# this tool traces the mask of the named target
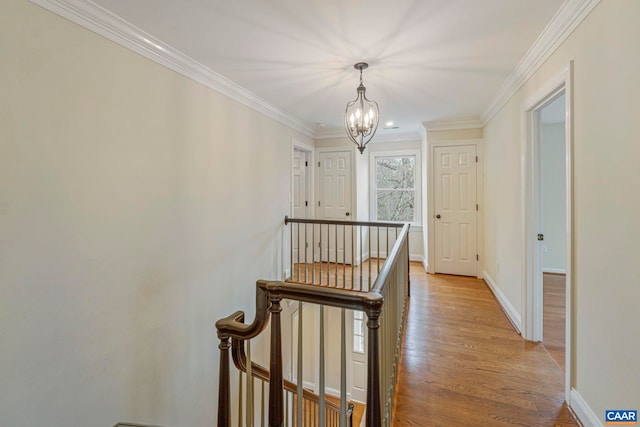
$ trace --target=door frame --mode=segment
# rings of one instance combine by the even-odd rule
[[[293,179],[294,173],[293,169],[294,161],[294,153],[296,149],[307,153],[309,160],[310,167],[306,171],[306,193],[310,203],[311,203],[311,209],[307,209],[307,218],[315,218],[315,209],[312,207],[315,206],[315,174],[309,169],[314,167],[315,161],[315,149],[312,145],[304,143],[292,137],[291,143],[290,158],[290,179],[289,202],[289,216],[293,218]]]
[[[534,128],[536,113],[563,93],[565,94],[565,118],[566,212],[566,286],[565,317],[565,399],[570,404],[571,391],[574,375],[572,363],[574,359],[573,348],[573,305],[575,284],[573,271],[575,259],[573,254],[573,97],[573,61],[570,61],[567,67],[562,70],[524,103],[521,110],[521,180],[522,268],[522,293],[523,321],[522,334],[525,339],[533,341],[541,341],[543,325],[542,252],[535,235],[540,231],[541,219],[541,203],[540,199],[541,183],[540,163],[538,157],[540,152],[539,141]]]
[[[484,181],[482,149],[483,145],[483,139],[470,139],[466,140],[437,141],[431,142],[427,141],[427,185],[426,218],[425,225],[428,227],[426,231],[428,244],[427,255],[427,273],[435,274],[435,212],[434,208],[435,202],[435,190],[434,183],[435,179],[434,156],[436,147],[467,146],[475,146],[478,159],[476,174],[476,198],[479,208],[476,214],[477,252],[479,259],[476,264],[476,278],[482,278],[483,265],[484,239],[484,221],[483,214],[484,208],[481,202],[484,198]]]
[[[315,163],[315,147],[309,144],[303,142],[295,138],[291,138],[291,142],[289,160],[289,217],[293,217],[294,209],[293,205],[294,177],[294,172],[293,168],[294,162],[294,151],[297,149],[308,153],[309,161],[312,168]],[[281,258],[283,262],[282,271],[282,279],[284,280],[292,274],[290,270],[291,260],[291,246],[289,234],[290,226],[282,228],[282,249]],[[306,175],[307,196],[312,206],[315,206],[315,174],[307,168]],[[306,212],[308,218],[315,218],[315,209],[313,207]]]
[[[314,199],[314,204],[315,218],[321,218],[320,212],[318,209],[317,201],[319,201],[321,196],[320,187],[321,182],[320,175],[320,169],[317,165],[321,153],[334,152],[351,152],[351,204],[350,211],[352,216],[351,220],[356,221],[358,216],[355,208],[356,204],[357,190],[357,176],[355,156],[354,153],[361,154],[351,147],[339,146],[337,147],[321,147],[316,149],[317,157],[314,161],[313,165],[315,170],[316,179],[315,180],[315,190],[318,195],[318,199]]]

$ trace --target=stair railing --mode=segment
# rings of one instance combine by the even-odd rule
[[[248,396],[252,395],[248,388],[254,388],[254,382],[258,380],[260,403],[256,414],[254,410],[254,423],[258,418],[261,426],[265,425],[266,402],[265,385],[269,383],[270,377],[269,370],[254,362],[248,370],[245,346],[250,342],[232,339],[231,351],[234,364],[240,373],[239,378],[239,388],[241,389],[243,383],[247,385]],[[304,389],[301,402],[304,408],[301,412],[306,413],[308,421],[320,419],[319,396],[310,390]],[[297,385],[290,381],[284,379],[283,384],[285,395],[285,425],[288,425],[286,415],[291,413],[291,424],[295,425],[297,421],[294,412],[289,410],[289,406],[297,403]],[[329,400],[325,402],[324,417],[326,422],[322,424],[328,427],[338,427],[341,407],[333,401]],[[254,406],[252,399],[243,396],[240,391],[238,421],[240,426],[244,415],[242,411],[244,397],[245,408]],[[348,427],[352,426],[353,403],[347,406],[347,423]],[[246,412],[247,420],[251,419],[252,408]],[[244,316],[239,316],[235,319],[239,322],[244,322]],[[316,426],[321,424],[315,423],[308,423]],[[249,374],[253,376],[251,380]],[[243,382],[243,373],[245,377]]]
[[[260,378],[262,390],[268,382],[269,392],[267,396],[262,392],[261,405],[268,405],[268,426],[349,426],[352,412],[348,412],[346,383],[346,347],[348,341],[346,335],[346,310],[357,310],[365,313],[367,327],[366,427],[391,425],[400,346],[409,291],[409,267],[408,224],[386,224],[366,222],[349,222],[285,219],[285,224],[304,224],[307,229],[325,227],[325,232],[333,233],[333,240],[324,242],[330,248],[319,246],[328,253],[327,257],[314,256],[300,267],[301,255],[291,261],[291,272],[305,270],[306,279],[297,284],[304,276],[299,273],[289,277],[288,281],[258,281],[256,287],[256,317],[250,325],[244,324],[244,315],[241,311],[216,322],[220,343],[220,362],[218,426],[231,426],[231,398],[229,354],[231,348],[236,368],[247,377],[244,411],[240,400],[237,422],[239,426],[266,422],[263,409],[258,417],[254,409],[255,392],[252,378]],[[337,424],[330,422],[335,413],[326,408],[334,409],[325,392],[325,311],[338,308],[340,313],[340,397]],[[302,374],[302,307],[302,303],[319,305],[319,384],[317,397],[303,387]],[[281,304],[284,299],[299,302],[298,325],[297,385],[283,379],[283,369]],[[251,361],[250,341],[266,328],[270,317],[270,359],[268,372]],[[372,251],[356,250],[359,243],[371,248],[372,228],[376,229],[375,260],[371,259]],[[342,263],[330,260],[331,251],[338,255],[340,238],[342,238]],[[345,244],[348,234],[359,237],[362,241]],[[307,406],[310,401],[317,401],[317,407],[309,413]],[[313,280],[316,268],[323,268],[317,283]],[[352,257],[348,259],[346,249],[352,250]],[[303,241],[298,228],[296,237]],[[381,246],[381,235],[387,240]],[[383,262],[381,247],[385,249]],[[356,227],[367,227],[365,231]],[[242,381],[239,386],[242,395]]]

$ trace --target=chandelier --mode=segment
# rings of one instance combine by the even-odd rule
[[[360,83],[357,89],[357,98],[347,104],[344,119],[345,129],[349,138],[357,147],[362,154],[366,146],[373,137],[377,129],[379,118],[378,109],[378,105],[375,101],[371,101],[367,99],[365,94],[366,90],[362,80],[362,71],[368,67],[367,63],[360,62],[355,64],[354,68],[360,71]]]

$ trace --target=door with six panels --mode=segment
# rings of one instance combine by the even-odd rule
[[[476,145],[467,146],[451,146],[435,147],[433,163],[434,167],[435,262],[435,272],[440,273],[471,276],[475,276],[477,272],[477,191],[476,183],[477,177],[477,159]]]

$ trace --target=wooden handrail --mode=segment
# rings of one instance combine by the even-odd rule
[[[219,338],[251,339],[259,335],[267,327],[269,316],[269,299],[266,284],[269,282],[259,281],[256,290],[256,316],[253,322],[248,325],[244,323],[244,312],[238,311],[216,322],[216,327]]]
[[[360,226],[377,227],[402,228],[406,223],[388,222],[380,222],[358,221],[335,220],[319,219],[313,219],[291,218],[285,216],[284,224],[287,225],[291,223],[312,224],[329,225]]]
[[[229,316],[219,320],[216,323],[217,334],[220,341],[219,347],[220,351],[219,386],[218,419],[218,426],[229,426],[231,419],[231,401],[229,393],[230,385],[229,350],[231,346],[230,339],[250,339],[256,337],[266,328],[269,317],[269,298],[265,288],[258,285],[256,288],[256,316],[253,322],[249,325],[243,323],[244,319],[244,312],[238,311]]]

